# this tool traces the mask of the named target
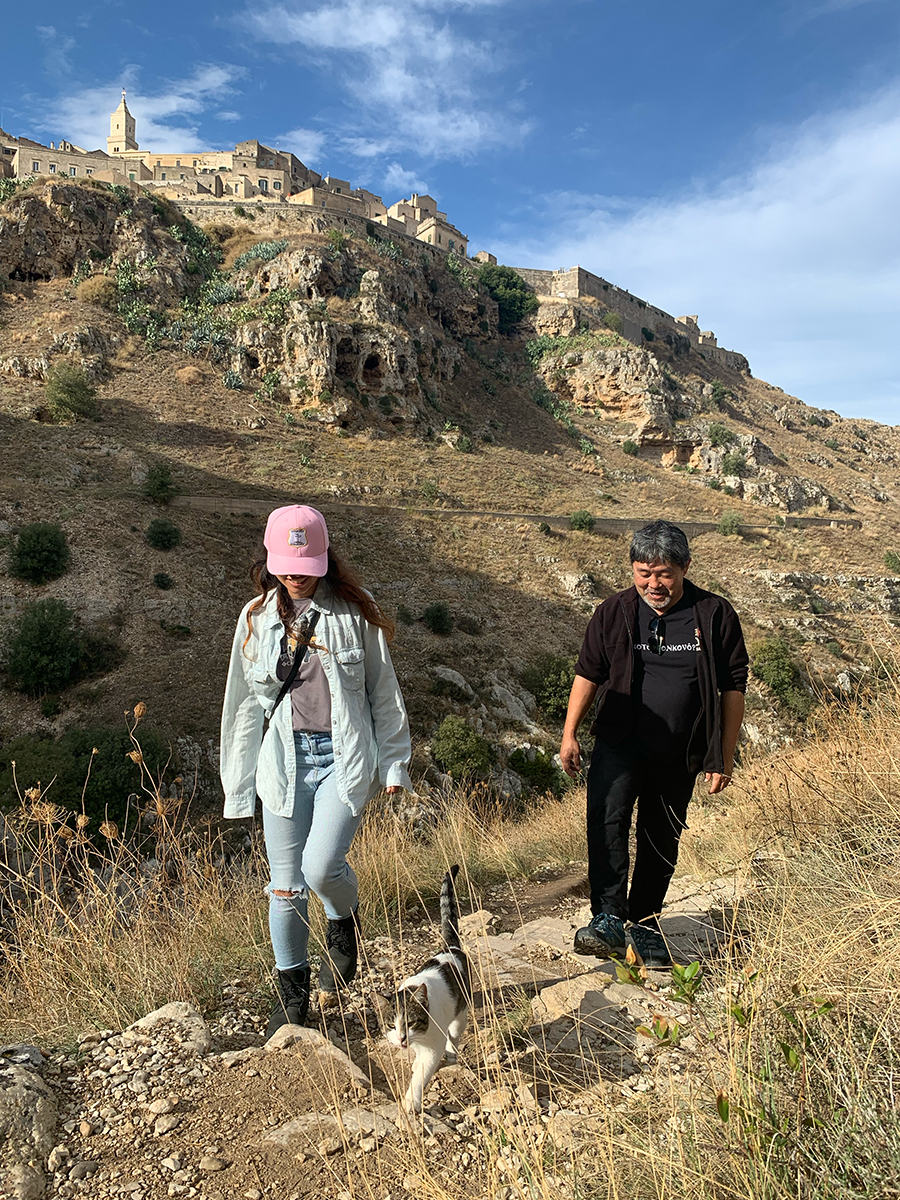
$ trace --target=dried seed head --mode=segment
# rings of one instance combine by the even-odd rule
[[[76,826],[79,830],[84,828],[90,823],[90,818],[84,813],[80,813],[76,819]]]
[[[109,821],[104,821],[100,827],[100,833],[109,840],[116,840],[119,835],[118,827],[115,822]]]
[[[63,809],[49,801],[38,800],[32,804],[30,816],[34,820],[48,826],[62,822],[67,814]]]
[[[145,714],[147,710],[146,704],[142,701],[134,707],[134,714],[135,720],[140,720]]]
[[[26,802],[34,803],[40,799],[41,793],[40,782],[38,785],[26,790],[24,798]]]
[[[127,752],[127,756],[136,764],[140,764],[144,761],[142,753],[140,750],[134,750]]]
[[[61,825],[57,832],[59,838],[65,841],[69,841],[76,837],[75,831],[66,825]]]

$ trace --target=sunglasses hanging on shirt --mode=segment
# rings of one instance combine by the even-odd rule
[[[654,616],[649,623],[648,647],[651,652],[657,655],[661,655],[665,644],[665,629],[663,618],[659,616]]]

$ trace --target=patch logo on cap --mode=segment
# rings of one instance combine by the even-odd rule
[[[292,547],[305,547],[308,543],[305,528],[294,528],[289,531],[288,541],[288,545]]]

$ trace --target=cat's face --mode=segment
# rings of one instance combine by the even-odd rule
[[[417,988],[403,989],[397,994],[392,1026],[387,1035],[388,1041],[394,1045],[404,1049],[415,1043],[427,1032],[429,1025],[428,993],[426,984],[422,983]]]

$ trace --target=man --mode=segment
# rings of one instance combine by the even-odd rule
[[[731,781],[736,743],[743,718],[748,659],[737,614],[725,599],[695,586],[686,578],[691,561],[686,534],[671,523],[659,519],[634,533],[630,551],[634,585],[602,602],[589,621],[570,695],[560,755],[565,773],[575,778],[582,766],[577,730],[599,692],[592,732],[596,738],[587,779],[587,837],[592,920],[575,934],[575,952],[603,957],[622,955],[626,949],[626,919],[635,949],[649,967],[666,967],[672,962],[657,921],[675,865],[696,775],[703,770],[711,795],[723,791]],[[636,855],[630,891],[628,885],[630,825],[637,800]]]

